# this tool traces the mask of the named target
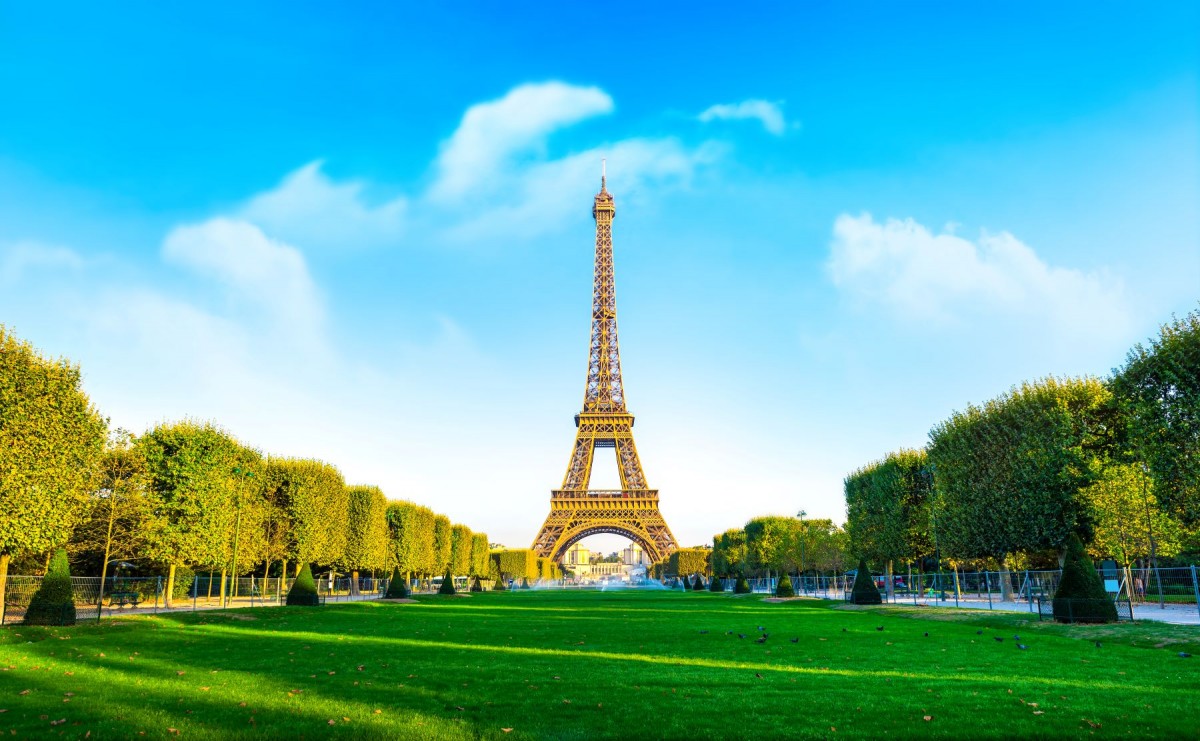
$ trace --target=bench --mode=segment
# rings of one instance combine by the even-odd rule
[[[109,607],[115,606],[122,608],[128,605],[136,608],[143,598],[139,593],[130,591],[116,591],[109,594]]]

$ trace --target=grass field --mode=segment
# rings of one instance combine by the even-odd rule
[[[1192,627],[1146,624],[1075,628],[1031,621],[1028,616],[905,608],[852,609],[814,601],[764,602],[761,597],[665,592],[533,592],[421,598],[414,604],[364,602],[317,608],[281,608],[130,618],[70,628],[13,627],[0,630],[0,734],[39,738],[208,737],[592,738],[935,737],[1197,737],[1200,706],[1200,659],[1180,658],[1179,651],[1200,655],[1200,631]],[[760,645],[758,625],[770,636]]]

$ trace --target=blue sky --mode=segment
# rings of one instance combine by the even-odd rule
[[[1193,5],[1045,4],[780,4],[734,11],[726,4],[569,6],[462,3],[400,8],[361,4],[205,5],[201,12],[152,2],[109,7],[26,4],[0,8],[0,321],[45,350],[80,361],[89,393],[114,423],[136,430],[184,416],[215,420],[266,453],[325,457],[356,482],[379,483],[391,497],[419,500],[513,547],[530,542],[564,471],[584,381],[592,257],[591,199],[604,156],[619,210],[614,231],[625,384],[647,475],[680,542],[694,545],[759,513],[844,517],[840,480],[847,471],[898,446],[921,446],[931,426],[951,411],[1043,374],[1105,374],[1173,312],[1189,312],[1200,298],[1200,201],[1197,96],[1200,14]],[[615,484],[616,471],[597,471],[595,486]]]

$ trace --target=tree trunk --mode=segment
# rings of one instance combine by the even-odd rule
[[[168,609],[173,607],[172,599],[173,595],[176,570],[176,564],[170,563],[168,570],[168,575],[166,589],[164,596],[164,606]]]
[[[281,569],[281,575],[279,579],[278,595],[280,599],[282,599],[286,585],[288,562],[288,560],[285,556],[282,560]]]
[[[356,570],[352,570],[351,575],[350,589],[349,592],[351,596],[359,596],[359,586],[358,588],[359,572]]]
[[[0,619],[2,619],[4,610],[3,608],[6,592],[7,579],[10,560],[10,554],[6,553],[0,553]]]
[[[102,609],[102,602],[104,594],[105,581],[111,554],[112,534],[114,524],[116,507],[110,501],[110,512],[108,522],[104,557],[102,564],[102,570],[98,593],[97,603],[98,611]]]
[[[226,606],[226,585],[227,571],[224,567],[221,571],[219,591],[219,603],[222,607]]]
[[[1000,559],[1001,598],[1003,601],[1009,602],[1014,601],[1011,578],[1007,563],[1007,554]]]
[[[887,562],[886,573],[886,591],[888,598],[894,600],[894,578],[893,574],[894,562],[890,558]]]

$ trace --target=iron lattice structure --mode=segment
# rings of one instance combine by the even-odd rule
[[[601,191],[594,198],[593,215],[596,225],[594,285],[588,371],[582,412],[575,417],[577,434],[561,489],[551,492],[551,511],[531,546],[538,556],[560,561],[568,548],[583,538],[600,533],[618,534],[638,543],[653,562],[663,559],[679,547],[659,509],[658,491],[648,488],[633,436],[634,416],[627,411],[619,357],[612,235],[615,204],[602,175]],[[595,449],[615,448],[621,484],[621,490],[589,490]]]

